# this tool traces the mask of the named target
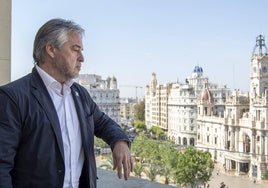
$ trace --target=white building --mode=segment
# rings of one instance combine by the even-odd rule
[[[177,83],[157,84],[156,74],[153,72],[150,86],[147,86],[147,89],[145,97],[145,119],[147,128],[151,128],[152,126],[156,126],[161,127],[176,144],[185,145],[195,145],[196,141],[196,129],[197,107],[197,99],[205,85],[209,87],[217,103],[217,110],[214,112],[218,115],[223,115],[224,105],[226,98],[230,93],[229,89],[224,86],[222,87],[216,84],[209,83],[208,78],[203,76],[203,69],[199,66],[195,66],[193,72],[191,76],[187,78],[185,83]]]
[[[102,80],[101,76],[92,74],[81,74],[77,80],[76,81],[80,84],[84,86],[90,94],[93,100],[98,104],[99,108],[115,121],[120,124],[120,106],[119,89],[117,89],[117,81],[115,77],[109,77],[105,80]]]
[[[223,165],[226,171],[228,171],[237,175],[245,175],[259,179],[263,179],[264,174],[268,167],[268,90],[268,58],[267,49],[265,44],[264,37],[260,35],[257,38],[251,59],[250,70],[250,91],[249,95],[242,95],[237,91],[227,98],[225,105],[224,117],[219,116],[215,116],[215,107],[216,103],[213,97],[210,93],[209,89],[206,91],[201,91],[208,97],[202,97],[198,102],[197,131],[197,142],[196,147],[202,149],[210,151],[214,159]]]

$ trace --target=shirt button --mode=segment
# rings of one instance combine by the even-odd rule
[[[62,170],[58,170],[58,174],[62,174],[64,172]]]

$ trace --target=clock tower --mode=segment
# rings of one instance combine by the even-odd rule
[[[251,59],[250,74],[250,92],[251,104],[257,98],[263,96],[268,88],[268,59],[267,48],[265,44],[265,40],[263,36],[259,35],[256,39],[256,44],[253,50],[253,51]]]

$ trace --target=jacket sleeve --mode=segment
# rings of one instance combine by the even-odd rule
[[[94,134],[98,137],[103,139],[106,143],[110,145],[110,146],[113,151],[114,146],[117,141],[122,140],[126,141],[130,148],[130,141],[128,137],[123,131],[119,125],[107,115],[99,109],[98,105],[95,103],[86,90],[84,90],[84,93],[86,97],[86,100],[92,114],[94,123]]]
[[[11,188],[12,186],[11,172],[14,166],[14,160],[18,146],[20,137],[20,128],[21,124],[20,123],[20,111],[18,110],[16,102],[1,88],[0,89],[0,187],[3,188]]]

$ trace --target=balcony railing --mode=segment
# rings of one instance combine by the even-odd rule
[[[131,176],[126,182],[124,179],[125,178],[119,179],[118,180],[117,173],[114,171],[110,171],[98,168],[97,172],[98,176],[97,185],[98,188],[105,188],[109,187],[114,188],[123,188],[127,187],[132,188],[173,188],[175,187],[171,186],[155,182],[150,181],[143,179]]]

